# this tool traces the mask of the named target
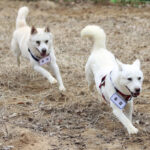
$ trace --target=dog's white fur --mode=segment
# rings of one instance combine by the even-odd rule
[[[103,29],[98,26],[94,25],[87,25],[81,32],[81,37],[89,37],[93,39],[94,41],[94,45],[90,56],[89,57],[85,67],[86,77],[86,78],[88,82],[89,89],[92,90],[94,85],[95,84],[98,91],[101,95],[103,93],[107,101],[110,102],[110,106],[112,107],[113,111],[113,113],[120,121],[128,131],[129,134],[136,134],[139,130],[133,126],[132,122],[133,102],[133,97],[132,100],[128,102],[124,110],[125,112],[118,108],[114,103],[110,101],[110,97],[116,92],[114,86],[118,89],[123,93],[127,95],[131,94],[131,92],[134,93],[137,88],[141,91],[143,79],[143,74],[141,70],[140,69],[140,61],[136,60],[132,65],[126,64],[121,63],[120,61],[115,59],[114,55],[109,51],[106,48],[106,35]],[[99,86],[101,82],[102,76],[103,78],[106,74],[105,87],[104,85],[100,91]],[[112,82],[111,83],[110,76],[110,71],[111,73]],[[132,81],[129,81],[129,78],[132,78]]]
[[[21,55],[26,58],[29,59],[35,71],[39,72],[41,74],[48,79],[51,84],[57,83],[58,80],[59,86],[59,90],[61,91],[65,91],[65,87],[64,87],[62,79],[60,73],[59,68],[56,62],[56,58],[54,52],[52,40],[52,35],[49,30],[49,28],[41,28],[29,27],[26,22],[26,18],[28,14],[29,11],[27,7],[23,7],[19,9],[18,14],[16,21],[16,29],[13,34],[13,37],[11,43],[11,49],[16,57],[18,65],[20,65],[20,57]],[[43,49],[47,51],[46,52],[45,54],[50,54],[51,60],[51,61],[49,64],[50,69],[51,69],[55,76],[56,76],[57,80],[45,69],[41,66],[40,67],[39,63],[32,58],[30,52],[29,54],[28,47],[34,55],[38,57],[42,57],[41,54]],[[36,43],[37,41],[41,43],[40,44]]]

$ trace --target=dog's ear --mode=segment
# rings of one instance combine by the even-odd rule
[[[31,35],[32,35],[37,33],[37,29],[33,26],[32,25],[31,31]]]
[[[117,58],[116,60],[117,64],[120,72],[121,71],[123,70],[123,66],[122,62],[120,62]]]
[[[140,61],[141,60],[137,59],[133,62],[133,65],[138,66],[140,69],[141,64],[140,66]]]
[[[49,34],[50,30],[48,26],[45,28],[45,32],[48,32]]]

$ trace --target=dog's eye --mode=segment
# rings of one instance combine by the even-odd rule
[[[138,80],[141,80],[141,77],[138,77]]]
[[[128,81],[132,81],[132,78],[127,78]]]
[[[40,45],[40,41],[36,41],[37,44]]]
[[[48,40],[46,40],[45,42],[47,45],[48,41]]]

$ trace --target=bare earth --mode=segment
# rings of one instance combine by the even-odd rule
[[[115,6],[106,6],[87,4],[76,4],[68,6],[60,5],[49,2],[24,2],[1,0],[0,3],[0,150],[7,150],[11,149],[16,150],[126,150],[150,150],[150,80],[150,43],[150,7],[138,8]],[[143,91],[139,97],[134,100],[135,107],[133,117],[133,123],[139,130],[139,134],[129,136],[126,130],[118,120],[112,115],[110,107],[104,103],[100,103],[97,92],[90,93],[85,80],[84,69],[85,64],[89,55],[92,44],[88,39],[80,39],[80,33],[81,29],[88,24],[97,24],[104,28],[107,35],[107,48],[111,50],[123,63],[131,63],[138,57],[141,61],[145,78],[143,87]],[[30,13],[27,20],[30,25],[34,25],[38,27],[49,25],[54,36],[54,41],[56,56],[67,91],[64,93],[60,93],[57,85],[50,85],[47,80],[33,70],[27,60],[23,59],[22,60],[20,69],[17,65],[15,58],[10,50],[10,43],[13,31],[15,27],[15,21],[18,9],[26,4],[30,9]]]

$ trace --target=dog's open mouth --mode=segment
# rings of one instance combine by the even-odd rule
[[[135,92],[135,93],[130,91],[130,90],[126,85],[126,87],[133,97],[136,97],[140,95],[140,92]]]
[[[40,51],[37,47],[36,49],[40,54],[42,57],[45,57],[49,55],[49,53],[48,55],[46,51],[40,52]]]
[[[131,92],[131,95],[134,97],[136,97],[140,95],[140,92],[135,93]]]
[[[46,57],[47,56],[46,52],[42,52],[41,55],[42,57]]]

